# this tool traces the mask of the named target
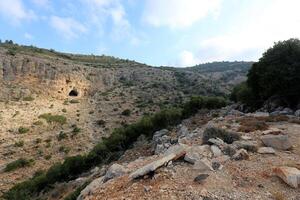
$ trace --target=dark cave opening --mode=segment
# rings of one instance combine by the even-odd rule
[[[69,92],[69,96],[77,97],[79,93],[78,92],[76,89],[74,89]]]

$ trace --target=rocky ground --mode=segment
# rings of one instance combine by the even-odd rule
[[[253,199],[296,200],[300,199],[300,123],[299,118],[293,115],[287,116],[271,116],[267,113],[258,113],[246,114],[233,110],[229,111],[224,109],[210,112],[202,111],[192,118],[185,120],[180,126],[166,130],[162,130],[155,133],[152,141],[148,142],[142,139],[138,141],[133,149],[127,151],[123,157],[116,163],[102,168],[90,178],[91,182],[81,193],[78,199],[110,199],[214,199],[223,200]]]

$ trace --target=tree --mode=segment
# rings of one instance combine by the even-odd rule
[[[278,96],[285,99],[291,107],[296,106],[300,99],[300,40],[296,39],[290,39],[285,41],[281,41],[274,44],[274,46],[267,50],[259,60],[258,62],[253,65],[248,74],[247,84],[252,91],[255,96],[256,102],[262,102],[273,96]]]

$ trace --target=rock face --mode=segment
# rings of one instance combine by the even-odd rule
[[[298,188],[298,186],[300,183],[300,171],[296,168],[291,167],[287,167],[283,166],[284,167],[277,167],[273,169],[274,174],[279,177],[286,183],[290,186],[294,188]]]
[[[291,142],[289,141],[289,137],[286,135],[264,135],[266,136],[262,136],[261,139],[265,146],[266,145],[268,147],[272,147],[276,149],[283,150],[287,150],[291,148],[292,146]]]

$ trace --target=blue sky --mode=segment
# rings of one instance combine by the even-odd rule
[[[134,60],[156,66],[169,65],[183,67],[211,61],[257,60],[265,50],[276,41],[288,39],[292,37],[300,38],[300,1],[296,0],[0,0],[0,40],[11,39],[18,43],[54,49],[58,51],[89,54],[105,54]]]

